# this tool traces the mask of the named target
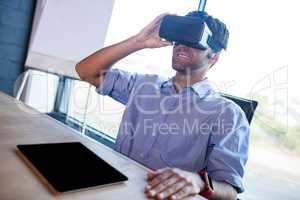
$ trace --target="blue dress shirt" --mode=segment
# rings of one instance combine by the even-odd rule
[[[171,80],[162,78],[157,75],[132,74],[122,70],[116,69],[112,69],[108,71],[102,84],[96,89],[98,93],[109,96],[126,106],[120,126],[116,142],[116,150],[152,169],[157,169],[167,167],[174,167],[193,172],[199,171],[205,168],[208,172],[211,178],[217,181],[224,181],[230,184],[236,188],[238,192],[244,191],[242,178],[244,174],[245,167],[248,157],[249,125],[244,113],[238,105],[231,101],[219,95],[209,82],[207,78],[192,85],[182,88],[178,93],[175,89]]]

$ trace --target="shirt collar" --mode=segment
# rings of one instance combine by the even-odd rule
[[[212,93],[215,93],[215,90],[208,79],[209,78],[206,78],[202,80],[197,82],[192,85],[191,86],[194,91],[200,96],[198,97],[203,97],[208,95]]]
[[[174,78],[170,78],[166,80],[161,83],[161,87],[172,87],[173,85],[172,81],[173,79]]]
[[[204,79],[197,82],[192,85],[186,87],[189,88],[191,88],[200,98],[204,97],[210,93],[215,93],[215,89],[213,87],[209,82],[208,78],[204,78]],[[162,82],[161,85],[161,87],[173,87],[173,78],[171,78],[167,80]]]

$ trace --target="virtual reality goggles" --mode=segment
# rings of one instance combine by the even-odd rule
[[[199,49],[204,50],[208,49],[209,47],[216,52],[222,51],[223,47],[212,37],[212,33],[205,21],[205,18],[186,16],[178,16],[168,15],[163,18],[160,28],[159,33],[160,37],[165,39],[168,41],[177,43],[185,45],[190,47]]]

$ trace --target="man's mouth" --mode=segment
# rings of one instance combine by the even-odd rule
[[[185,59],[190,59],[191,58],[188,54],[182,53],[176,53],[176,57],[182,58]]]

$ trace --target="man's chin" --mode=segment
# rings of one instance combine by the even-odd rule
[[[175,71],[180,73],[183,74],[190,74],[196,71],[201,70],[200,68],[196,66],[184,65],[176,63],[172,63],[172,67]]]
[[[174,65],[173,63],[172,67],[174,70],[180,73],[187,73],[188,70],[189,72],[188,68],[184,67],[186,66],[180,65],[175,65],[177,64]]]
[[[176,61],[178,60],[173,60],[172,63],[172,68],[177,71],[184,71],[190,67],[186,64],[188,63],[180,62]]]

